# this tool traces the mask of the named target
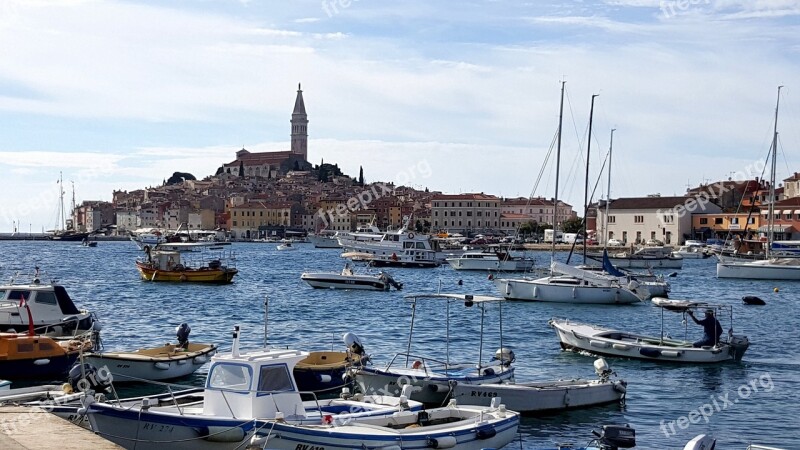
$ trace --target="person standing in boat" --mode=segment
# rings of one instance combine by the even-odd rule
[[[698,348],[709,346],[713,346],[719,342],[723,331],[720,322],[716,319],[713,309],[705,309],[705,316],[701,321],[694,317],[693,311],[689,310],[687,313],[692,320],[699,325],[703,326],[704,331],[704,335],[702,339],[693,343],[693,347]]]

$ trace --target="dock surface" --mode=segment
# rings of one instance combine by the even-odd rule
[[[38,408],[11,406],[0,407],[0,450],[36,450],[40,449],[79,450],[91,449],[96,450],[118,450],[122,448],[88,430]]]

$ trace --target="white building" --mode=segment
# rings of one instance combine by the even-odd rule
[[[651,239],[660,241],[667,245],[681,245],[692,233],[692,213],[722,213],[721,208],[702,197],[654,197],[626,198],[611,200],[607,217],[604,200],[598,203],[597,220],[598,239],[601,244],[610,239],[616,239],[628,244],[643,243]]]

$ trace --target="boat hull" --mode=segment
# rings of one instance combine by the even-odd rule
[[[446,261],[453,269],[458,270],[487,271],[522,272],[530,270],[533,266],[533,261],[529,260],[508,260],[504,261],[498,260],[485,260],[458,258],[447,258]]]
[[[219,449],[244,448],[255,434],[258,439],[255,443],[261,448],[296,450],[317,448],[331,450],[363,448],[431,448],[432,439],[452,442],[458,449],[477,450],[488,448],[500,448],[515,439],[519,423],[519,415],[509,411],[501,413],[496,411],[486,412],[484,423],[478,423],[476,414],[454,426],[407,427],[400,429],[372,425],[364,426],[362,420],[369,423],[368,419],[357,420],[341,425],[317,425],[297,426],[283,422],[246,419],[230,419],[211,416],[170,414],[142,410],[138,408],[116,408],[106,404],[92,404],[88,409],[89,422],[96,433],[126,448],[147,449]],[[450,413],[447,407],[431,413],[434,420]],[[407,412],[412,416],[418,413]]]
[[[135,382],[143,380],[149,380],[158,381],[184,377],[193,373],[209,360],[216,351],[216,346],[208,346],[207,350],[186,353],[168,357],[140,357],[130,353],[126,354],[111,354],[97,353],[84,356],[84,361],[91,364],[97,368],[106,367],[111,373],[115,382]]]
[[[636,359],[662,362],[700,364],[707,363],[716,363],[735,360],[729,345],[723,344],[717,347],[694,348],[691,343],[672,341],[656,337],[636,336],[638,339],[613,339],[600,335],[614,333],[621,335],[626,334],[614,330],[560,320],[551,320],[550,325],[556,330],[562,349],[573,351],[587,352],[593,355]]]
[[[500,398],[500,403],[504,404],[508,409],[525,414],[532,414],[569,409],[583,408],[612,403],[618,403],[624,398],[626,391],[626,383],[621,380],[608,381],[594,380],[567,380],[560,381],[537,383],[503,384],[484,384],[480,385],[464,384],[455,385],[452,398],[456,399],[459,404],[466,404],[484,406],[489,406],[494,398]]]
[[[792,266],[770,265],[760,264],[767,260],[755,262],[721,262],[717,263],[717,278],[724,278],[751,279],[776,280],[800,280],[800,266]]]
[[[494,279],[495,284],[505,298],[511,300],[563,303],[594,304],[627,304],[638,303],[642,300],[629,290],[618,287],[574,286],[553,286],[531,280]]]
[[[213,269],[209,268],[201,269],[192,269],[181,271],[158,270],[146,264],[138,262],[136,264],[143,281],[169,282],[207,283],[218,284],[224,284],[231,283],[233,279],[238,272],[238,269],[232,268],[225,268]]]
[[[303,273],[300,278],[312,287],[318,289],[342,289],[363,290],[384,291],[389,289],[388,284],[376,276],[345,276],[337,274],[313,274]]]
[[[366,362],[366,358],[362,361],[358,356],[345,352],[319,351],[321,352],[311,352],[307,358],[299,362],[292,371],[299,391],[304,392],[313,392],[317,394],[339,392],[343,387],[353,387],[353,379],[347,375],[348,367]]]
[[[371,259],[370,264],[374,267],[393,267],[416,268],[433,268],[438,267],[442,264],[437,261],[410,261],[386,259]]]
[[[450,377],[428,376],[424,370],[405,370],[401,372],[394,372],[368,367],[364,367],[356,372],[355,380],[358,388],[364,394],[375,394],[399,396],[403,388],[407,383],[413,387],[410,399],[430,405],[441,406],[451,391],[450,380],[476,384],[495,384],[513,380],[514,368],[507,368],[500,372],[496,372],[491,375],[475,376],[454,376]],[[476,375],[474,369],[470,371]]]
[[[338,241],[335,237],[309,235],[307,238],[309,242],[313,244],[315,248],[342,248]]]
[[[63,378],[78,359],[79,353],[75,352],[56,356],[45,356],[37,358],[21,359],[11,359],[0,362],[0,379],[15,380],[42,379],[59,379]]]

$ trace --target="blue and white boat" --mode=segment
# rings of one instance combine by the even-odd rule
[[[202,402],[185,404],[158,403],[145,400],[135,405],[96,401],[94,397],[88,395],[80,412],[87,414],[92,428],[98,434],[126,448],[147,449],[222,449],[243,448],[250,445],[274,449],[323,448],[327,450],[361,448],[453,448],[468,449],[499,448],[514,440],[519,424],[519,415],[498,404],[490,407],[457,406],[454,401],[446,407],[422,411],[419,404],[405,397],[369,396],[302,402],[292,371],[295,365],[309,354],[301,351],[261,349],[244,353],[239,352],[238,326],[236,327],[231,353],[214,355],[210,366]]]
[[[418,300],[443,300],[448,303],[453,302],[462,302],[467,308],[476,305],[481,311],[481,324],[483,324],[486,304],[505,301],[502,298],[464,294],[448,294],[417,294],[406,296],[412,302],[412,315],[408,343],[406,352],[396,354],[385,368],[366,366],[354,370],[357,387],[364,393],[387,393],[391,395],[398,395],[405,384],[410,384],[413,388],[410,398],[427,404],[442,405],[455,383],[475,385],[500,383],[513,380],[514,369],[511,365],[514,360],[513,351],[502,346],[502,335],[500,341],[500,349],[496,351],[493,359],[484,365],[480,360],[476,363],[451,362],[448,350],[445,360],[412,353],[411,345]],[[483,331],[481,328],[480,351],[482,355]],[[449,330],[449,314],[446,324]],[[502,314],[500,314],[501,326],[502,331]]]

